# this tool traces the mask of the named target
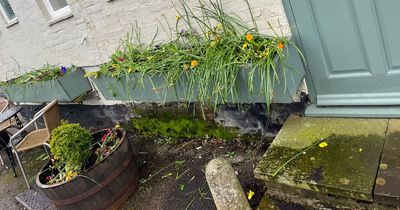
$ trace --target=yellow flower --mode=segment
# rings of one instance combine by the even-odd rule
[[[122,125],[118,124],[114,127],[117,129],[121,128],[121,126]]]
[[[176,15],[176,19],[177,21],[181,19],[181,15],[177,14],[179,15]]]
[[[245,42],[242,47],[244,49],[246,49],[248,45],[247,42]]]
[[[256,193],[251,190],[249,190],[248,194],[247,192],[248,198],[247,196],[248,200],[249,200],[253,199],[252,198],[255,194]]]
[[[190,67],[190,65],[188,64],[183,64],[183,68],[184,70],[188,70]]]
[[[210,46],[213,47],[218,43],[218,40],[214,40],[212,41]]]
[[[262,57],[267,58],[268,58],[269,54],[269,50],[268,49],[262,52]]]
[[[128,71],[128,73],[130,73],[134,72],[134,69],[133,68],[129,68]]]
[[[212,31],[208,31],[206,34],[206,38],[210,38],[213,33]]]
[[[218,24],[215,28],[216,30],[221,31],[223,28],[222,24]]]
[[[90,77],[98,78],[99,74],[98,72],[89,72],[85,74],[84,73],[84,77],[87,77],[85,78]]]
[[[75,177],[76,175],[77,177],[77,173],[72,171],[68,171],[66,177],[66,181],[68,181]]]
[[[250,42],[254,40],[253,35],[248,33],[247,35],[246,33],[246,39]]]
[[[326,142],[321,142],[320,144],[319,142],[319,147],[323,148],[328,146],[328,143]]]
[[[198,66],[198,64],[199,64],[197,60],[192,60],[191,63],[191,68],[194,68]]]

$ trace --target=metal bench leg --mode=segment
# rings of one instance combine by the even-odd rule
[[[19,156],[17,152],[14,151],[16,155],[17,159],[18,162],[22,173],[26,183],[28,189],[32,188],[31,187],[25,173],[25,171],[23,167],[22,163]]]

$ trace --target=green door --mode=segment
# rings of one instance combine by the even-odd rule
[[[285,5],[286,11],[290,11],[288,15],[294,24],[305,54],[310,74],[310,81],[314,83],[317,105],[322,106],[365,105],[400,105],[400,0],[286,0]]]

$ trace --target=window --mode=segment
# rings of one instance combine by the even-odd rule
[[[50,16],[53,18],[61,17],[62,16],[67,15],[72,12],[66,0],[43,0],[46,7],[49,12]]]
[[[4,17],[7,23],[8,23],[12,22],[16,20],[16,16],[8,1],[9,0],[0,0],[0,10]]]

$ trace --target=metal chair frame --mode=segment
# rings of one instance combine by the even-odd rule
[[[50,103],[34,115],[34,118],[21,129],[13,135],[10,139],[9,147],[10,146],[15,154],[22,173],[26,183],[28,189],[32,188],[31,187],[28,180],[20,157],[16,148],[16,146],[22,139],[20,141],[16,141],[17,137],[26,133],[27,129],[34,125],[36,130],[40,129],[39,128],[37,123],[38,119],[42,118],[45,114],[45,110],[47,110],[49,105],[54,103],[58,104],[56,100]],[[48,156],[50,157],[50,153],[46,147],[50,146],[46,143],[44,143],[43,146]],[[48,138],[47,141],[49,140]]]
[[[2,99],[1,101],[0,99],[0,103],[4,103],[7,104],[3,107],[2,108],[0,111],[1,112],[5,111],[9,106],[9,104],[8,100],[4,99]],[[5,164],[0,154],[0,162],[2,165],[6,165]]]

